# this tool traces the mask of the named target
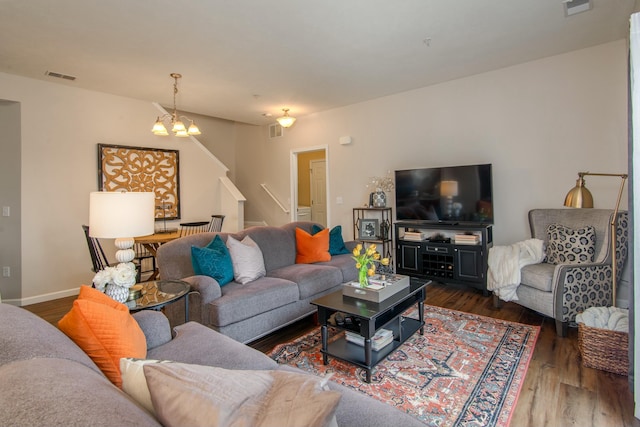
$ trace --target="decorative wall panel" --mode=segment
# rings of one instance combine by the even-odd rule
[[[116,145],[98,144],[98,175],[100,191],[151,191],[155,192],[156,219],[164,219],[171,220],[180,218],[179,177],[179,151],[151,148]]]

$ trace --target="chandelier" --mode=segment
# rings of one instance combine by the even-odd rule
[[[289,116],[288,111],[290,110],[287,108],[283,109],[284,115],[276,119],[278,122],[283,128],[287,128],[293,125],[293,124],[296,120],[296,118]]]
[[[158,117],[152,129],[154,135],[164,136],[169,135],[164,123],[164,120],[171,119],[167,121],[172,127],[171,131],[178,137],[187,137],[193,135],[200,135],[201,133],[197,126],[195,125],[194,121],[185,116],[178,116],[176,105],[176,96],[178,92],[178,79],[182,77],[182,75],[178,73],[171,73],[170,76],[174,79],[173,102],[173,113],[171,114],[167,113]],[[188,129],[180,119],[181,118],[187,120],[190,122]]]

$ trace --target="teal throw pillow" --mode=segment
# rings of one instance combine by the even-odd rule
[[[192,265],[196,275],[205,275],[214,278],[222,286],[232,281],[234,278],[233,266],[230,254],[226,245],[219,235],[216,235],[214,239],[205,247],[201,247],[191,246],[191,253]]]
[[[329,251],[330,255],[350,254],[350,251],[346,247],[342,235],[342,230],[340,224],[331,229],[329,233]],[[320,226],[315,224],[312,225],[311,234],[313,235],[324,229]]]

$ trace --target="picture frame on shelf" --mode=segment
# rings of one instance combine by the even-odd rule
[[[379,220],[374,218],[362,218],[358,220],[358,238],[362,240],[374,240],[378,238],[379,232]]]

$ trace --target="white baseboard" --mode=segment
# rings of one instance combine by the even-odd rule
[[[78,295],[79,293],[79,288],[72,289],[39,295],[31,297],[16,299],[2,299],[2,303],[5,303],[21,307],[24,306],[39,303],[53,300]]]

